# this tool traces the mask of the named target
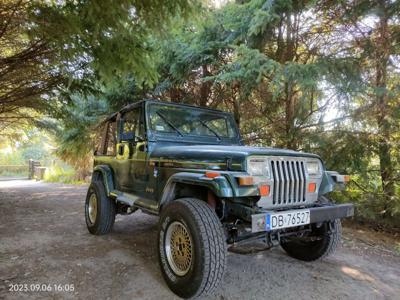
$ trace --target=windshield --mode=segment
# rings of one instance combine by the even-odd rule
[[[182,136],[193,136],[212,137],[219,140],[224,139],[231,139],[237,137],[236,126],[230,115],[221,113],[208,111],[203,109],[156,104],[152,104],[149,109],[149,116],[150,130],[158,134],[170,134]]]

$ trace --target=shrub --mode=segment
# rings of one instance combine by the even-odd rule
[[[58,165],[54,165],[47,169],[45,173],[44,180],[48,182],[54,182],[72,184],[84,184],[85,182],[81,180],[77,180],[76,171],[70,167],[66,166],[67,167],[63,167]]]

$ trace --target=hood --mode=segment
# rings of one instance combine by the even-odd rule
[[[319,155],[277,148],[257,147],[242,146],[236,145],[191,145],[167,144],[169,145],[156,144],[151,154],[151,159],[160,159],[163,161],[178,162],[182,161],[195,163],[196,162],[215,164],[216,163],[230,164],[229,169],[236,170],[244,170],[245,166],[244,164],[247,157],[253,155],[278,156],[289,156],[319,158]]]

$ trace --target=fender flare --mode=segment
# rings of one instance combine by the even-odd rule
[[[325,171],[322,178],[321,187],[319,191],[319,195],[323,195],[328,193],[334,190],[337,185],[340,188],[344,188],[344,183],[345,183],[344,179],[344,175],[342,175],[335,171]]]
[[[112,191],[115,189],[114,184],[113,175],[112,171],[110,167],[106,165],[96,165],[93,170],[92,180],[93,180],[93,176],[96,172],[101,174],[102,175],[101,177],[108,197],[110,196]]]
[[[203,173],[198,173],[180,172],[172,175],[168,180],[164,187],[160,201],[160,207],[172,200],[173,200],[175,194],[176,184],[179,183],[197,186],[205,187],[211,190],[217,197],[224,198],[228,198],[233,197],[233,191],[231,186],[228,180],[222,175],[214,178],[210,178],[206,177]]]

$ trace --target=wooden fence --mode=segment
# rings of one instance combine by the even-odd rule
[[[35,160],[30,159],[29,162],[29,179],[33,179],[40,180],[44,179],[44,176],[47,168],[46,167],[42,167],[40,162]]]
[[[0,165],[0,173],[23,173],[28,171],[28,166],[26,165]]]
[[[33,179],[42,180],[44,177],[45,172],[47,168],[46,167],[42,167],[39,161],[34,160],[30,159],[27,165],[0,165],[0,176],[4,176],[8,177],[13,176],[26,176],[30,179]]]

